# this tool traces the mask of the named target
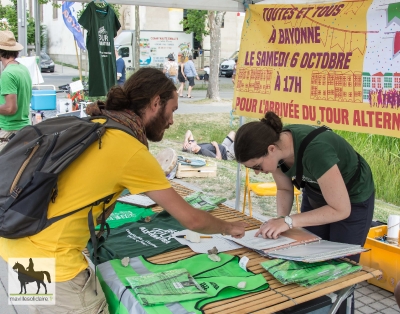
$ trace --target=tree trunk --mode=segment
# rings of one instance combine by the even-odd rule
[[[213,100],[217,101],[221,100],[219,96],[219,67],[220,59],[221,37],[221,27],[225,13],[226,12],[214,11],[208,11],[208,21],[210,32],[210,69],[209,82],[206,97]]]
[[[135,51],[134,56],[134,72],[138,71],[140,68],[140,25],[139,10],[139,6],[137,5],[135,5],[135,42],[134,47]]]

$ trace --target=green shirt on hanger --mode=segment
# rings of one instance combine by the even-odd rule
[[[86,42],[86,46],[88,50],[89,66],[89,96],[105,96],[111,87],[117,84],[116,75],[116,58],[114,50],[114,40],[121,25],[116,16],[112,8],[108,5],[103,8],[96,6],[94,2],[90,2],[81,16],[78,21],[88,32]]]

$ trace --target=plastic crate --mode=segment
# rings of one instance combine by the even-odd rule
[[[370,267],[374,269],[378,269],[383,273],[380,277],[368,280],[369,283],[394,293],[394,289],[397,283],[400,279],[400,247],[382,242],[375,239],[377,237],[381,237],[387,234],[387,225],[370,228],[364,247],[370,249],[370,251],[361,254],[360,264]]]
[[[55,110],[56,108],[56,92],[54,86],[53,89],[38,90],[32,89],[31,108],[33,110]]]

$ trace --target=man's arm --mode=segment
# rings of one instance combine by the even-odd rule
[[[220,233],[230,235],[236,238],[240,238],[244,236],[247,223],[238,221],[232,222],[225,221],[215,217],[209,213],[195,208],[191,206],[172,188],[167,189],[147,192],[145,194],[166,210],[186,228],[200,233],[211,234],[215,234]]]
[[[221,160],[222,160],[222,156],[217,142],[214,141],[210,143],[215,147],[216,153],[216,154],[215,158]]]
[[[192,132],[190,130],[186,130],[188,131],[186,132],[184,141],[183,146],[184,149],[189,149],[190,147],[189,140],[194,140],[194,138]]]
[[[0,115],[12,115],[16,113],[18,109],[17,102],[17,95],[15,94],[8,94],[4,96],[5,100],[5,104],[4,105],[0,105]]]

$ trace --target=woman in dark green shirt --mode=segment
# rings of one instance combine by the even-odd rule
[[[277,238],[279,234],[293,227],[304,227],[315,234],[326,240],[337,242],[363,245],[365,241],[372,220],[374,207],[374,184],[370,168],[366,161],[360,156],[355,151],[347,141],[330,130],[320,133],[306,146],[302,159],[303,174],[302,179],[305,183],[300,214],[290,214],[293,202],[293,191],[292,178],[296,176],[296,164],[300,146],[305,137],[317,127],[295,124],[283,127],[281,120],[274,112],[267,112],[261,121],[248,123],[239,128],[235,140],[235,153],[237,161],[259,173],[271,173],[277,185],[277,213],[280,218],[270,219],[260,227],[258,234],[268,238]],[[358,261],[359,256],[353,256],[354,260]]]

